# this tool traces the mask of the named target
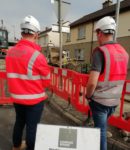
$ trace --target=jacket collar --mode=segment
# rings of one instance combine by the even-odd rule
[[[22,39],[18,42],[18,45],[22,45],[20,44],[25,45],[26,45],[33,48],[34,49],[38,50],[39,52],[41,49],[41,47],[37,44],[28,40]]]
[[[108,44],[116,44],[116,42],[112,41],[107,41],[109,42],[104,42],[101,46]]]

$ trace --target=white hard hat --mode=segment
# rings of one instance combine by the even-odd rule
[[[96,31],[99,29],[100,30],[104,33],[114,33],[116,29],[116,24],[114,19],[110,16],[107,16],[101,19],[96,23],[95,30]]]
[[[26,33],[30,33],[33,34],[37,32],[40,32],[40,25],[37,19],[34,17],[30,15],[29,15],[25,17],[22,21],[20,25],[22,32]]]

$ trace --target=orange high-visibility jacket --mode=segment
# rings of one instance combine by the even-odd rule
[[[15,103],[27,105],[33,105],[38,103],[41,101],[46,99],[47,97],[47,95],[45,93],[45,87],[49,86],[50,82],[50,70],[45,58],[43,54],[38,51],[41,49],[38,45],[27,40],[22,39],[22,40],[19,41],[17,45],[9,50],[6,57],[6,66],[7,78],[9,89],[10,94],[13,101]]]
[[[128,59],[128,55],[124,48],[121,45],[117,44],[107,44],[98,48],[102,51],[104,55],[105,62],[104,71],[99,77],[98,83],[95,91],[93,95],[95,101],[97,101],[97,102],[107,106],[114,106],[118,105],[119,101],[121,97],[123,86],[126,79],[127,71]]]

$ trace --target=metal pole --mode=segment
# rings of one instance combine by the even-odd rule
[[[15,33],[15,25],[13,25],[14,35],[14,42],[16,40]]]
[[[47,43],[47,48],[46,55],[48,63],[49,63],[48,59],[49,53],[49,43]]]
[[[59,24],[59,42],[60,52],[59,50],[60,58],[59,57],[60,64],[60,68],[62,68],[62,22],[61,9],[61,0],[59,0],[58,9],[59,16],[58,20]]]
[[[1,21],[1,26],[2,24],[1,28],[3,29],[4,28],[3,23],[3,18]]]
[[[114,35],[114,40],[115,42],[117,38],[118,28],[119,22],[119,18],[120,4],[120,0],[117,0],[116,9],[116,22],[117,26],[116,31]]]

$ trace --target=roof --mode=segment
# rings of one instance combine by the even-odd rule
[[[40,35],[43,34],[50,32],[52,29],[53,28],[46,28],[45,30],[40,32]]]
[[[76,27],[77,26],[85,23],[88,22],[94,21],[99,19],[107,15],[114,15],[116,10],[116,4],[114,4],[105,8],[103,8],[93,13],[86,15],[70,24],[71,29],[72,27]],[[130,0],[123,0],[120,4],[120,12],[124,12],[125,11],[130,10]]]

